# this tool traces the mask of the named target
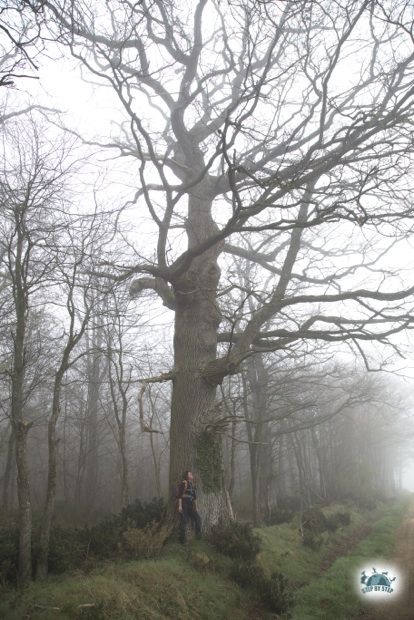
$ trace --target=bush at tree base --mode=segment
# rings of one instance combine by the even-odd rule
[[[315,506],[311,506],[303,512],[302,521],[303,529],[312,532],[312,534],[317,534],[327,530],[327,519],[321,509]]]
[[[50,573],[59,574],[74,568],[83,568],[95,560],[110,559],[120,555],[130,557],[132,553],[137,557],[138,553],[138,547],[132,552],[125,541],[123,533],[134,528],[141,529],[151,526],[147,531],[147,537],[154,533],[154,541],[147,540],[142,549],[142,557],[149,553],[154,553],[169,536],[162,529],[166,514],[166,505],[163,499],[154,499],[146,503],[137,500],[123,509],[118,515],[114,515],[100,521],[94,525],[74,528],[55,525],[51,529],[48,563]],[[16,584],[17,578],[19,529],[13,526],[0,528],[0,585]],[[38,550],[38,540],[35,529],[32,546],[33,556],[33,566],[35,566]]]
[[[124,552],[132,557],[140,558],[143,557],[148,558],[157,556],[171,534],[172,530],[172,526],[155,522],[152,522],[143,528],[127,528],[122,534],[122,543]]]
[[[288,581],[284,574],[278,571],[273,571],[268,578],[262,568],[255,563],[238,561],[233,566],[230,575],[233,580],[243,588],[251,588],[262,603],[272,611],[278,614],[282,613],[286,613],[293,602],[293,596],[288,587]]]
[[[266,525],[270,526],[273,525],[278,525],[290,521],[294,514],[294,511],[289,509],[272,507],[270,513],[266,521]]]
[[[328,531],[335,531],[338,527],[345,526],[349,525],[351,521],[351,517],[350,513],[346,512],[339,512],[331,515],[327,517],[326,524]]]
[[[260,550],[260,538],[254,534],[251,523],[242,523],[234,521],[229,523],[220,523],[212,528],[209,537],[209,541],[222,553],[230,557],[246,560],[254,560]]]
[[[18,551],[18,547],[19,533],[17,527],[2,527],[0,530],[0,585],[4,585],[8,583],[16,583],[17,579]]]

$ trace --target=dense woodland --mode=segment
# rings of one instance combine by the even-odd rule
[[[402,486],[403,469],[411,456],[412,419],[410,330],[414,322],[413,221],[412,186],[414,101],[413,6],[406,0],[359,0],[266,2],[257,0],[176,2],[160,1],[7,0],[0,11],[0,199],[0,517],[16,521],[19,531],[19,580],[32,579],[32,546],[36,544],[36,577],[47,576],[49,541],[54,524],[93,524],[139,500],[162,498],[171,505],[171,491],[184,469],[194,470],[205,528],[227,518],[267,525],[316,503],[350,499],[361,503],[396,495]],[[87,127],[41,93],[40,69],[56,62],[89,83],[97,110],[101,99],[111,106],[108,124]]]

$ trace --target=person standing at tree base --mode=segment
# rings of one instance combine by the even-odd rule
[[[196,536],[199,540],[201,537],[201,518],[197,510],[196,503],[196,490],[194,485],[192,472],[188,470],[183,473],[183,481],[179,484],[177,497],[178,501],[178,512],[180,516],[179,535],[180,544],[186,543],[186,534],[187,526],[190,520],[193,522],[195,528]]]

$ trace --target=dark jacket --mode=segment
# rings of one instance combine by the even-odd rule
[[[180,499],[184,502],[192,504],[196,499],[196,491],[195,487],[193,483],[189,481],[183,480],[180,484],[178,490],[178,499]]]

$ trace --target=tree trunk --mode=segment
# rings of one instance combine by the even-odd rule
[[[12,477],[14,473],[15,459],[15,434],[13,426],[12,424],[10,428],[10,433],[7,446],[7,455],[4,475],[2,497],[2,508],[6,514],[9,510],[10,506],[13,506],[13,490],[14,490]]]
[[[82,494],[86,457],[86,443],[87,403],[84,408],[82,401],[79,408],[80,421],[79,436],[79,449],[77,463],[76,479],[74,491],[74,503],[78,508],[78,518],[81,512]]]
[[[17,424],[16,437],[16,453],[17,473],[17,488],[19,508],[19,550],[18,579],[21,586],[32,579],[31,552],[32,528],[32,509],[31,504],[29,474],[27,459],[27,437],[29,426],[24,420],[20,420]]]
[[[27,437],[30,425],[24,418],[24,398],[23,394],[25,381],[26,362],[25,355],[25,344],[28,309],[28,296],[25,279],[26,275],[23,265],[24,227],[23,216],[20,212],[16,212],[15,217],[17,235],[16,254],[14,265],[14,283],[13,290],[16,318],[16,323],[13,341],[13,361],[11,407],[11,416],[15,434],[17,477],[17,490],[19,510],[19,554],[18,577],[20,585],[32,579],[31,556],[32,512],[30,490],[29,470],[27,460]]]
[[[208,363],[216,360],[217,346],[217,332],[220,321],[220,314],[216,303],[217,289],[220,273],[217,261],[219,248],[214,246],[192,261],[191,265],[174,283],[176,302],[174,342],[174,373],[172,395],[170,441],[170,489],[174,486],[184,470],[194,470],[199,493],[197,503],[206,530],[221,518],[228,517],[231,511],[228,496],[224,488],[222,468],[221,437],[214,429],[216,387],[220,379],[210,381],[203,371]],[[211,216],[212,201],[208,199],[208,187],[205,180],[192,190],[189,201],[188,234],[190,249],[215,232],[217,228]]]
[[[52,408],[52,413],[48,425],[48,470],[47,493],[40,529],[39,546],[39,552],[36,565],[36,578],[41,580],[46,579],[48,572],[48,565],[49,545],[51,528],[55,505],[56,489],[57,465],[57,449],[56,426],[60,411],[60,401],[61,387],[64,371],[62,370],[56,374],[53,397]]]
[[[122,427],[119,432],[119,442],[121,465],[121,507],[123,508],[127,506],[129,502],[129,493],[128,470],[128,463],[126,445],[126,412],[123,416],[123,423]]]
[[[233,494],[235,483],[235,468],[236,446],[236,434],[237,420],[233,418],[231,430],[230,453],[229,474],[228,491],[231,499]]]
[[[102,331],[100,327],[95,325],[93,330],[92,351],[88,353],[87,358],[88,382],[86,419],[86,447],[85,470],[85,482],[82,505],[82,511],[88,519],[93,519],[96,506],[98,480],[98,409],[101,375],[101,356],[100,351],[102,344]]]
[[[154,434],[149,432],[151,452],[154,470],[155,484],[157,491],[157,496],[162,498],[161,475],[161,465],[159,457],[157,456],[157,452],[154,440]],[[151,420],[152,423],[152,417]]]
[[[272,446],[270,442],[270,426],[267,422],[262,424],[262,430],[261,435],[263,443],[267,441],[266,445],[260,445],[259,461],[258,465],[259,469],[259,509],[260,521],[265,520],[266,523],[269,520],[271,511],[271,502],[270,491],[273,474],[273,463]]]
[[[248,417],[248,410],[245,411],[245,416],[250,418],[253,423],[247,422],[246,427],[249,444],[252,491],[252,513],[254,526],[258,526],[262,520],[264,513],[268,516],[269,508],[269,491],[268,487],[269,470],[266,461],[269,457],[269,449],[271,445],[269,441],[269,424],[263,421],[267,416],[268,373],[260,356],[248,359],[247,368],[247,375],[250,388],[252,415]]]

